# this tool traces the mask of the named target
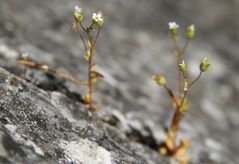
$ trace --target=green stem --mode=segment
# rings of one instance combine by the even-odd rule
[[[195,84],[199,79],[201,76],[203,72],[201,70],[198,76],[197,76],[195,80],[194,80],[189,84],[189,88]]]
[[[83,30],[87,33],[87,29],[83,26],[81,22],[79,22],[80,25]]]
[[[185,52],[189,44],[190,40],[191,39],[187,39],[187,40],[181,52],[181,54],[182,56]]]
[[[180,108],[181,108],[185,100],[187,95],[187,91],[184,91],[184,94],[180,104]]]
[[[98,27],[98,31],[97,32],[96,37],[93,44],[93,49],[95,49],[96,43],[99,37],[100,31],[101,31],[101,27]]]
[[[90,53],[91,53],[90,57],[88,61],[88,90],[89,98],[89,102],[88,106],[89,104],[89,109],[91,109],[92,111],[93,107],[92,103],[93,95],[93,87],[91,78],[92,74],[91,76],[92,70],[91,72],[92,64],[92,55],[93,51],[91,48]]]

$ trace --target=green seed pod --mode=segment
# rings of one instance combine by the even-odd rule
[[[164,76],[159,74],[154,76],[153,75],[153,79],[157,84],[162,86],[166,84],[166,80]]]
[[[186,77],[183,82],[183,87],[184,91],[187,91],[188,89],[188,79]]]
[[[201,72],[203,72],[207,71],[211,64],[211,61],[207,58],[203,58],[202,62],[201,60],[200,68]]]
[[[182,63],[179,64],[179,69],[183,72],[185,72],[187,70],[187,66],[184,60],[183,59]]]
[[[188,39],[192,39],[195,35],[195,26],[193,25],[189,25],[191,26],[188,26],[185,34]]]

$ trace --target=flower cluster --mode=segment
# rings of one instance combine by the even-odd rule
[[[100,11],[96,13],[93,13],[93,14],[92,18],[94,23],[99,24],[97,25],[102,26],[104,23],[104,19],[103,15],[101,11]]]
[[[93,13],[92,18],[92,22],[98,25],[99,26],[103,26],[104,22],[104,17],[102,12],[100,11],[96,13]],[[75,6],[75,10],[73,14],[76,21],[79,22],[83,21],[84,17],[83,13],[82,8],[81,8],[77,6]]]

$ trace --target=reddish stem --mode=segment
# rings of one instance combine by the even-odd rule
[[[92,63],[92,54],[93,52],[91,48],[90,53],[91,53],[88,63],[88,88],[89,100],[88,104],[89,102],[88,106],[89,104],[89,109],[92,110],[93,108],[93,104],[92,106],[93,102],[92,104],[93,94],[93,87],[91,78],[92,74],[91,76],[92,71],[91,73]]]
[[[164,85],[164,87],[167,92],[171,98],[173,102],[176,106],[177,109],[181,108],[180,107],[180,105],[177,99],[177,98],[171,89],[166,85]]]

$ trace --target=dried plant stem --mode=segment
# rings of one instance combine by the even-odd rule
[[[84,80],[79,80],[75,78],[71,75],[58,71],[55,71],[55,70],[51,68],[46,65],[37,63],[33,61],[27,60],[18,60],[17,63],[23,65],[27,67],[36,69],[44,71],[55,75],[64,79],[72,82],[78,85],[87,85],[87,82],[83,81]]]

